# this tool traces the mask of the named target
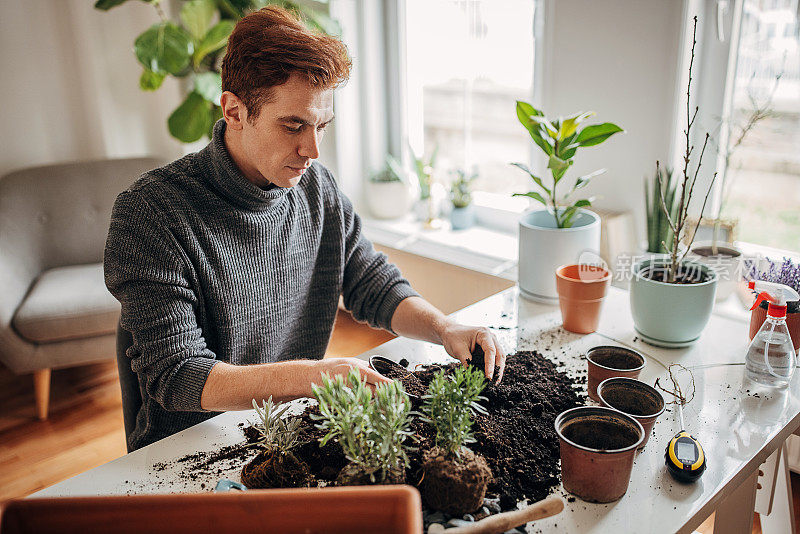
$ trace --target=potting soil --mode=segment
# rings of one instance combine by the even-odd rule
[[[559,443],[554,427],[555,418],[561,411],[584,404],[585,393],[579,395],[580,387],[552,362],[534,351],[524,351],[508,356],[502,384],[489,383],[482,394],[487,400],[482,402],[489,414],[476,416],[474,430],[476,442],[467,446],[485,458],[494,476],[487,492],[500,498],[500,505],[504,510],[515,509],[518,502],[527,498],[533,501],[544,499],[559,482]],[[318,485],[328,485],[334,482],[340,470],[348,463],[339,444],[331,441],[321,448],[318,441],[325,433],[316,428],[317,421],[310,416],[319,413],[316,404],[311,404],[301,415],[303,444],[291,450],[297,458],[307,463]],[[228,447],[219,456],[200,453],[176,460],[197,472],[215,474],[214,464],[223,457],[231,467],[237,462],[242,468],[259,450],[250,445],[257,440],[257,432],[245,425],[246,443]],[[415,448],[409,452],[410,465],[406,473],[406,482],[418,487],[422,479],[422,454],[435,445],[435,430],[415,416],[410,427],[417,440],[409,445]],[[451,373],[458,364],[445,366],[437,365],[421,368],[400,379],[409,390],[421,385],[420,393],[424,394],[435,373],[442,368]],[[472,363],[483,370],[482,356],[478,355]],[[196,473],[188,476],[196,479]]]

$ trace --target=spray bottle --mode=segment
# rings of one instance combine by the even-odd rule
[[[762,281],[750,281],[748,286],[759,295],[751,310],[760,305],[763,300],[769,301],[766,320],[752,340],[747,350],[745,365],[745,376],[756,383],[774,387],[787,387],[795,369],[796,356],[785,318],[788,301],[800,300],[800,295],[790,287],[780,284]]]

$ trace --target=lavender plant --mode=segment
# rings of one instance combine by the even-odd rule
[[[484,374],[481,370],[471,367],[458,367],[453,375],[447,376],[444,371],[437,372],[429,385],[429,393],[423,396],[423,420],[433,425],[436,430],[436,444],[450,457],[459,458],[465,444],[475,442],[472,430],[472,416],[476,413],[487,414],[486,409],[478,403],[486,398],[479,395],[485,386]]]
[[[339,443],[351,465],[345,468],[351,479],[356,480],[366,477],[373,483],[393,480],[410,464],[404,441],[410,434],[410,401],[401,383],[394,381],[376,386],[374,394],[358,371],[353,368],[346,378],[340,375],[333,377],[323,373],[321,386],[313,384],[312,388],[319,405],[320,415],[311,417],[322,422],[317,427],[328,432],[320,441],[322,447],[332,439]]]
[[[759,280],[782,284],[792,288],[796,291],[800,292],[800,263],[796,264],[789,258],[783,258],[782,262],[774,261],[768,258],[763,259],[766,264],[758,259],[748,259],[744,260],[745,279],[750,280]]]
[[[301,419],[296,417],[288,421],[283,416],[289,408],[289,404],[274,403],[271,396],[265,401],[260,408],[255,399],[251,402],[259,420],[254,426],[259,433],[259,444],[272,454],[279,453],[286,453],[299,444],[299,438]]]

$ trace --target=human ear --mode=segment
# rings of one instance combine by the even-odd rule
[[[243,129],[243,125],[247,118],[247,110],[243,103],[236,95],[229,91],[226,91],[221,94],[220,104],[224,118],[227,124],[227,126],[235,130],[239,130]]]

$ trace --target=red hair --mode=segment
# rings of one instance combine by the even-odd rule
[[[287,10],[274,6],[269,6],[243,17],[237,24],[229,37],[227,50],[221,68],[222,90],[232,92],[243,102],[248,111],[248,121],[258,116],[262,105],[270,101],[272,95],[270,89],[286,82],[292,73],[298,73],[306,77],[311,85],[325,89],[334,88],[346,82],[349,77],[351,65],[346,46],[338,39],[325,34],[310,31],[297,17]]]

